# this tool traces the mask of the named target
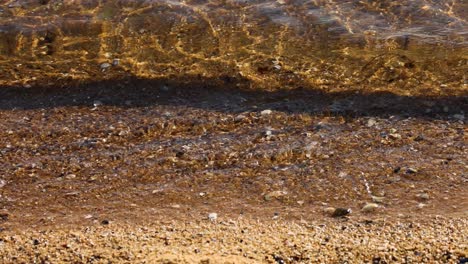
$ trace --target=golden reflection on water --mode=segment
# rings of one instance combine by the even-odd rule
[[[332,91],[347,89],[358,90],[388,90],[400,94],[430,94],[434,95],[455,94],[466,94],[467,83],[468,55],[466,11],[468,4],[463,1],[354,1],[298,1],[288,0],[266,1],[247,1],[237,0],[215,1],[196,0],[188,1],[109,1],[9,0],[0,2],[0,61],[2,65],[0,85],[33,85],[82,80],[98,80],[130,75],[146,78],[175,78],[179,76],[196,76],[207,77],[240,76],[249,80],[251,86],[265,89],[311,87]]]

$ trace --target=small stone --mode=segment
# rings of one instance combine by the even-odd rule
[[[342,173],[341,171],[338,175],[339,178],[345,178],[349,175],[347,173],[342,171]]]
[[[1,213],[0,211],[0,221],[7,221],[9,218],[9,214],[7,213]]]
[[[305,202],[306,201],[300,200],[296,202],[298,203],[297,204],[302,206]]]
[[[332,214],[331,216],[334,217],[343,217],[351,213],[352,211],[351,209],[347,208],[336,208]]]
[[[383,203],[384,201],[384,197],[376,196],[372,196],[372,201],[376,203]]]
[[[427,205],[423,203],[420,203],[417,205],[418,209],[421,209],[425,207]]]
[[[71,179],[77,178],[76,177],[76,175],[74,174],[69,174],[65,176],[65,178],[70,180]]]
[[[96,107],[102,106],[104,104],[100,101],[98,100],[94,100],[96,101],[93,101],[93,106]]]
[[[388,136],[392,139],[396,140],[397,139],[401,139],[402,137],[400,134],[396,133],[390,133]]]
[[[181,207],[179,204],[175,204],[171,205],[172,208],[177,209]]]
[[[264,116],[272,114],[272,110],[268,109],[262,111],[259,113],[263,116]]]
[[[416,197],[421,200],[429,200],[430,197],[429,196],[427,193],[419,193],[421,194],[417,194]]]
[[[333,207],[325,207],[327,208],[323,208],[325,209],[323,210],[325,214],[327,214],[331,216],[335,211],[335,208]]]
[[[367,203],[361,210],[364,212],[370,212],[375,211],[378,207],[379,209],[379,205],[375,203]]]
[[[371,127],[377,124],[377,122],[374,118],[370,118],[367,122],[366,126],[369,127]]]
[[[264,196],[264,198],[267,202],[268,201],[275,199],[278,199],[288,194],[287,193],[286,191],[273,191],[269,193]]]
[[[239,122],[247,118],[246,117],[246,116],[242,114],[238,114],[240,115],[237,115],[234,119],[235,122]]]
[[[100,65],[101,71],[105,71],[106,70],[112,66],[110,63],[104,62],[106,63],[103,63]]]
[[[109,225],[110,221],[105,219],[106,220],[102,220],[101,223],[103,225]]]
[[[84,216],[85,219],[89,219],[93,218],[93,215],[89,214]]]
[[[113,60],[112,65],[114,66],[118,66],[120,62],[120,59],[116,58],[114,59]]]
[[[166,85],[162,85],[160,88],[161,91],[168,92],[170,89],[170,87]]]
[[[6,185],[6,181],[2,179],[0,181],[0,188],[4,187]]]
[[[406,173],[409,174],[414,174],[418,172],[418,170],[414,168],[409,167],[408,169],[407,167]]]
[[[277,212],[275,212],[273,217],[271,218],[274,220],[280,219],[279,218],[279,213]]]
[[[208,218],[209,220],[214,222],[215,221],[216,221],[218,217],[217,213],[210,213],[209,215],[208,213]]]

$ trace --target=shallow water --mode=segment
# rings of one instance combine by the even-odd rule
[[[311,87],[331,91],[338,89],[365,90],[369,85],[374,90],[387,90],[402,94],[431,94],[436,95],[463,94],[467,84],[466,80],[468,45],[467,3],[461,0],[451,1],[356,1],[294,1],[290,0],[246,1],[235,0],[217,1],[194,0],[190,1],[116,1],[2,0],[0,7],[0,40],[1,84],[33,86],[46,84],[53,85],[79,80],[91,81],[132,75],[144,78],[175,78],[186,76],[215,78],[238,77],[246,79],[252,88],[284,88]]]
[[[303,219],[324,217],[323,210],[327,206],[351,208],[358,217],[424,217],[428,215],[466,216],[467,199],[459,194],[466,188],[466,132],[468,55],[466,11],[468,5],[462,1],[381,1],[77,1],[40,0],[34,1],[0,1],[0,207],[6,227],[72,224],[90,224],[90,218],[120,221],[178,217],[192,219],[213,211],[235,217],[242,215]],[[369,202],[379,203],[377,211],[369,214],[362,209]]]

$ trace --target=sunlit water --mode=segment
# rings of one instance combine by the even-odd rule
[[[175,78],[179,76],[199,76],[211,78],[226,76],[242,78],[259,87],[284,87],[310,86],[331,90],[343,87],[358,89],[363,86],[385,87],[403,92],[418,89],[419,92],[440,93],[466,90],[466,80],[468,45],[467,2],[462,0],[372,1],[326,1],[282,0],[246,1],[236,0],[214,1],[195,0],[191,1],[155,1],[33,0],[4,1],[0,2],[0,60],[2,67],[0,84],[14,84],[33,85],[48,80],[95,80],[125,75],[132,75],[145,78]]]

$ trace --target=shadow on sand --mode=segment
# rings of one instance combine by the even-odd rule
[[[432,119],[449,119],[455,114],[468,113],[468,96],[438,97],[430,97],[400,96],[387,92],[361,93],[354,91],[334,93],[329,93],[310,87],[300,87],[290,90],[269,91],[258,89],[244,89],[250,85],[248,80],[240,78],[226,77],[214,79],[189,76],[183,79],[144,79],[133,77],[118,79],[90,82],[82,84],[62,87],[34,87],[28,88],[8,86],[0,87],[0,110],[29,109],[43,109],[72,106],[92,107],[96,103],[126,108],[145,107],[156,105],[163,105],[182,106],[231,113],[238,113],[246,111],[269,109],[290,113],[331,114],[343,114],[351,117],[364,116],[387,117],[393,115],[398,115],[409,117]]]

